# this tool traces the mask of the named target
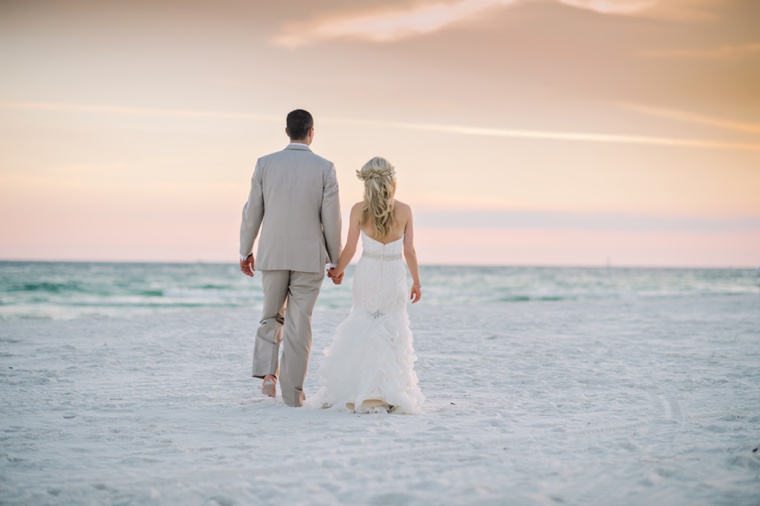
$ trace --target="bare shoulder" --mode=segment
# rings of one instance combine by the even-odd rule
[[[407,218],[412,216],[412,212],[411,206],[403,202],[396,200],[394,204],[398,217],[403,217]]]
[[[362,202],[356,202],[352,207],[350,211],[350,218],[351,222],[356,224],[360,221],[362,212],[363,204]]]

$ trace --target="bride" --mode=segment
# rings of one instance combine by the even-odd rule
[[[365,184],[364,201],[354,205],[351,211],[347,243],[340,256],[337,266],[328,273],[335,283],[340,283],[346,267],[356,253],[358,238],[362,237],[363,253],[356,267],[353,288],[353,306],[348,317],[336,329],[332,344],[324,351],[325,357],[317,375],[321,387],[308,404],[318,407],[344,409],[358,413],[377,412],[419,413],[424,399],[418,387],[418,379],[413,369],[415,357],[406,306],[407,286],[405,259],[413,281],[410,296],[412,303],[419,301],[422,295],[416,254],[414,250],[412,212],[410,206],[394,199],[396,184],[394,167],[383,158],[375,157],[365,164],[356,174]]]

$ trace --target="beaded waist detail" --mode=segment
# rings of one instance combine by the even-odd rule
[[[379,253],[364,251],[361,257],[365,257],[373,259],[382,260],[399,260],[403,257],[401,253],[391,253],[387,254],[383,253]]]

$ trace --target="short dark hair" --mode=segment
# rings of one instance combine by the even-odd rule
[[[313,126],[313,117],[309,112],[301,109],[297,109],[290,112],[287,116],[286,125],[288,130],[289,136],[291,140],[302,140],[306,138],[309,131]]]

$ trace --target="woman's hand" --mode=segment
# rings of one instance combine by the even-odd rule
[[[421,285],[417,284],[413,284],[412,287],[410,297],[410,298],[413,304],[414,303],[418,302],[421,298],[422,294],[421,293]]]
[[[335,268],[330,268],[327,272],[327,277],[331,279],[335,285],[341,285],[343,277],[345,273],[343,270],[339,271]]]

